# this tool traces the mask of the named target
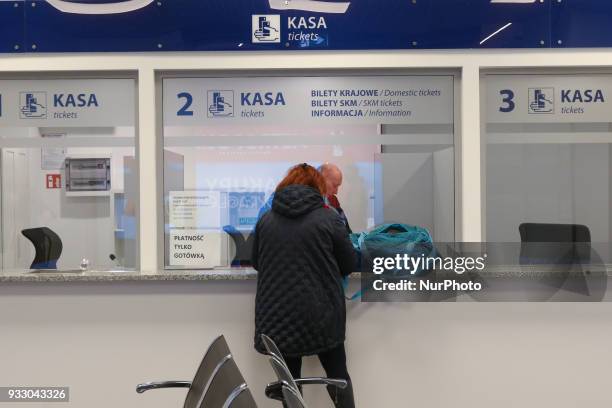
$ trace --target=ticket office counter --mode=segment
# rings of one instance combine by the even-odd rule
[[[163,190],[163,217],[164,269],[229,268],[248,265],[249,236],[277,184],[291,166],[304,161],[317,165],[328,162],[337,164],[343,172],[343,183],[338,195],[354,232],[364,231],[382,223],[399,222],[425,227],[437,243],[457,240],[457,175],[456,122],[458,77],[453,72],[384,72],[298,74],[217,76],[207,73],[159,73],[158,81],[160,100]],[[137,230],[138,190],[134,124],[136,83],[128,74],[74,75],[32,77],[25,75],[2,79],[3,108],[0,130],[2,154],[2,270],[25,270],[34,265],[35,248],[22,231],[49,227],[62,242],[62,253],[54,267],[74,271],[83,263],[90,269],[137,269]],[[602,73],[484,71],[482,76],[483,138],[483,231],[486,242],[519,243],[521,224],[583,225],[602,263],[609,263],[612,216],[609,204],[612,195],[610,125],[608,113],[610,74]],[[191,236],[208,236],[196,244],[185,243]]]
[[[458,77],[453,72],[382,72],[261,76],[216,76],[208,73],[160,74],[163,160],[163,210],[164,268],[176,269],[235,267],[238,249],[231,233],[247,236],[279,180],[292,165],[305,161],[317,165],[330,161],[342,168],[344,179],[338,195],[355,232],[386,222],[400,222],[427,227],[436,242],[445,242],[457,239],[457,173],[456,124]],[[58,234],[64,247],[56,267],[75,270],[87,258],[90,269],[137,269],[138,162],[135,146],[135,78],[124,74],[76,75],[18,76],[1,79],[3,111],[0,121],[2,172],[2,269],[7,270],[30,268],[35,249],[21,231],[46,226]],[[602,259],[608,264],[612,217],[609,203],[612,195],[610,124],[608,114],[610,74],[594,72],[517,72],[484,70],[482,77],[483,137],[483,233],[487,242],[520,242],[519,225],[527,223],[583,224]],[[185,248],[172,243],[197,232],[211,233],[210,248]],[[107,167],[96,174],[88,173],[87,165]],[[206,262],[193,255],[208,253]]]

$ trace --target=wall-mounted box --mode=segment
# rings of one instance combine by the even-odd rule
[[[66,180],[66,196],[109,196],[111,187],[111,159],[107,157],[105,158],[66,158],[65,162]]]

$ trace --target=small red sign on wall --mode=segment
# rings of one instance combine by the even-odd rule
[[[61,174],[47,174],[46,177],[46,188],[49,189],[57,189],[61,188]]]

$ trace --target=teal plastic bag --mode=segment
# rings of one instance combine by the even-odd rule
[[[390,258],[406,254],[411,257],[435,257],[435,248],[430,233],[424,228],[412,225],[399,223],[381,224],[370,231],[350,234],[350,239],[358,255],[358,270],[365,272],[371,272],[371,266],[374,259],[379,257]],[[401,276],[409,277],[421,275],[428,271],[421,269],[416,271],[394,270],[386,270],[384,275]],[[353,300],[358,298],[363,294],[360,291],[347,298]],[[345,279],[345,292],[349,281]]]

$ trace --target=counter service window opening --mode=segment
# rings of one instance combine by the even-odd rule
[[[384,223],[396,222],[426,227],[437,241],[454,241],[454,77],[450,75],[369,75],[365,76],[296,76],[219,78],[209,77],[164,77],[162,81],[163,103],[165,241],[165,265],[169,268],[224,268],[250,265],[250,238],[258,219],[270,207],[272,192],[291,166],[305,162],[315,166],[331,164],[339,168],[342,177],[338,191],[327,198],[343,209],[352,232],[362,232]]]
[[[60,77],[42,75],[0,79],[1,112],[0,117],[1,227],[1,265],[4,270],[34,269],[40,271],[63,271],[133,269],[137,266],[137,246],[136,212],[138,207],[135,138],[135,107],[136,81],[132,78],[107,78],[103,76],[84,77],[75,73],[74,80],[67,74]]]
[[[522,243],[521,262],[525,261],[525,245],[556,242],[588,243],[594,251],[590,256],[591,262],[595,252],[604,262],[609,263],[612,228],[612,209],[610,205],[612,194],[612,74],[499,74],[491,73],[483,76],[485,90],[483,104],[485,111],[484,169],[485,173],[485,233],[487,242]],[[544,248],[532,249],[530,257],[531,261],[544,262]]]

